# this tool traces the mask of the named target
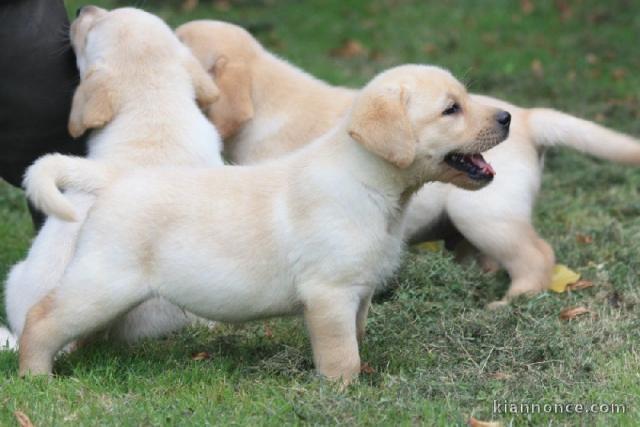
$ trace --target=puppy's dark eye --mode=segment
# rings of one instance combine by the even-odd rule
[[[457,103],[455,103],[453,104],[442,112],[442,115],[451,115],[459,113],[461,110],[461,108],[459,104]]]

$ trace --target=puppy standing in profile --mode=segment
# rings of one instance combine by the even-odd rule
[[[463,242],[457,247],[467,246],[467,242],[484,254],[483,264],[493,267],[496,263],[508,271],[512,284],[503,300],[496,302],[491,306],[502,305],[518,295],[535,293],[548,288],[555,259],[552,248],[538,235],[531,222],[532,211],[541,182],[543,152],[547,146],[565,145],[601,158],[624,164],[640,165],[640,144],[633,138],[554,110],[537,108],[524,109],[493,98],[475,95],[473,99],[508,111],[512,113],[511,134],[505,142],[486,153],[487,158],[499,172],[491,186],[472,193],[448,184],[434,183],[424,186],[413,198],[407,212],[405,238],[412,242],[446,238],[452,235]],[[357,91],[331,86],[314,78],[266,51],[247,31],[234,25],[217,21],[195,21],[183,25],[176,30],[178,37],[188,45],[221,89],[220,101],[210,107],[209,116],[220,131],[225,141],[225,152],[231,161],[243,164],[253,163],[278,156],[302,146],[330,129],[347,109]],[[464,106],[456,104],[447,113],[453,116],[464,114]]]
[[[68,342],[100,328],[138,304],[158,295],[205,318],[232,322],[303,313],[311,336],[315,365],[321,374],[348,382],[359,374],[358,338],[362,338],[371,294],[397,268],[403,248],[402,223],[408,199],[424,182],[438,180],[476,190],[492,180],[494,172],[480,154],[508,137],[509,113],[474,101],[449,73],[437,67],[406,65],[384,72],[370,82],[357,97],[350,112],[327,135],[295,153],[257,166],[226,166],[219,168],[148,168],[136,171],[109,186],[108,167],[94,168],[92,179],[68,184],[99,195],[79,235],[77,249],[58,287],[51,291],[31,309],[20,342],[20,373],[50,374],[54,354]],[[38,175],[52,159],[44,157],[28,171],[28,194],[37,192]],[[460,114],[448,114],[454,104],[464,108]]]
[[[96,129],[88,141],[88,159],[50,155],[46,168],[40,170],[36,181],[27,182],[28,187],[38,189],[28,195],[46,212],[53,212],[65,220],[73,219],[78,222],[69,222],[50,217],[34,241],[27,258],[13,267],[6,284],[6,310],[11,330],[17,337],[21,336],[28,309],[57,285],[75,249],[78,232],[95,198],[80,191],[69,192],[63,197],[55,186],[71,182],[76,183],[78,191],[90,185],[94,168],[109,164],[110,180],[140,168],[157,165],[222,166],[220,154],[221,144],[218,133],[198,108],[195,98],[205,107],[216,99],[218,90],[198,62],[161,19],[140,10],[127,8],[108,11],[92,6],[84,6],[71,27],[71,42],[76,53],[81,82],[75,93],[69,120],[69,131],[75,138],[90,129]],[[153,299],[134,310],[112,328],[115,337],[127,340],[165,333],[192,321],[195,317],[160,299]],[[5,330],[0,343],[13,339]]]

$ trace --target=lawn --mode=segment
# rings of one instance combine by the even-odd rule
[[[595,286],[571,293],[548,293],[520,301],[494,313],[483,307],[503,294],[508,284],[507,274],[485,275],[477,265],[459,266],[447,252],[413,249],[390,286],[394,291],[379,298],[373,306],[361,355],[368,366],[358,382],[344,390],[314,375],[309,344],[301,321],[294,319],[252,323],[242,328],[225,326],[213,331],[194,328],[158,341],[147,341],[131,347],[97,344],[60,359],[56,365],[57,378],[18,380],[16,353],[0,352],[0,425],[16,425],[15,411],[22,411],[37,425],[250,425],[317,424],[400,425],[464,425],[470,417],[516,425],[636,425],[640,414],[640,297],[638,286],[640,238],[640,172],[559,149],[548,151],[542,191],[533,219],[539,231],[554,247],[558,261],[577,271]],[[386,67],[405,62],[435,63],[451,69],[472,91],[490,94],[527,106],[551,106],[640,136],[640,3],[632,0],[480,1],[376,0],[372,1],[204,0],[192,11],[183,11],[178,0],[132,2],[165,18],[173,26],[201,17],[228,20],[248,27],[268,48],[331,83],[358,86]],[[0,183],[0,276],[4,277],[12,264],[24,256],[33,232],[21,192]],[[548,404],[621,404],[626,408],[624,414],[494,414],[494,402]],[[567,322],[558,318],[562,308],[584,306],[591,312]],[[98,0],[93,3],[113,7],[127,2]],[[66,1],[70,14],[82,1]]]

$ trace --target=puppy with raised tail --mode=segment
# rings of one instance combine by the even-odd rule
[[[441,181],[476,190],[491,182],[494,170],[479,155],[508,137],[509,113],[474,101],[449,73],[437,67],[405,65],[384,72],[371,81],[356,98],[350,111],[331,132],[296,153],[257,166],[227,166],[220,168],[151,168],[133,172],[112,185],[94,188],[98,197],[80,233],[76,252],[59,285],[30,310],[20,342],[20,374],[50,374],[54,355],[66,343],[104,326],[119,315],[155,296],[160,296],[192,312],[209,319],[233,322],[303,313],[309,331],[317,370],[326,377],[348,381],[356,377],[360,369],[358,338],[362,338],[371,294],[396,270],[403,249],[402,222],[410,195],[427,181]],[[462,105],[462,114],[447,114],[452,105]],[[107,181],[98,169],[93,182]]]
[[[521,108],[496,99],[473,94],[473,99],[508,111],[512,114],[511,133],[506,141],[486,153],[486,157],[499,172],[492,185],[472,193],[452,185],[437,183],[426,185],[413,198],[407,212],[405,238],[411,242],[444,239],[459,252],[469,246],[480,250],[482,262],[489,269],[504,267],[511,277],[511,285],[505,297],[490,306],[499,306],[522,294],[531,294],[545,290],[550,285],[552,268],[555,262],[553,249],[538,235],[531,221],[533,207],[540,187],[544,152],[548,146],[564,145],[604,159],[624,164],[640,165],[640,143],[634,138],[558,111],[544,108]],[[219,86],[221,93],[220,100],[209,108],[209,117],[216,125],[225,141],[225,153],[232,162],[250,164],[270,159],[299,148],[331,129],[348,109],[358,91],[330,85],[317,79],[270,53],[244,29],[229,23],[203,20],[184,24],[176,30],[178,37],[191,49]],[[454,105],[450,111],[450,115],[464,114],[464,105]]]
[[[94,129],[88,141],[88,159],[50,155],[37,172],[27,176],[28,195],[41,210],[58,217],[49,217],[33,243],[26,259],[12,268],[5,287],[5,304],[11,331],[17,338],[21,335],[28,310],[44,296],[56,287],[76,247],[76,239],[86,213],[93,204],[94,197],[81,191],[94,187],[92,177],[98,171],[108,167],[107,182],[136,169],[155,165],[222,166],[220,138],[215,129],[201,112],[196,101],[205,108],[218,97],[218,89],[187,48],[182,45],[167,25],[157,17],[137,9],[125,8],[108,11],[92,6],[84,6],[71,27],[70,36],[82,80],[74,95],[69,121],[69,131],[74,137]],[[128,342],[143,336],[161,335],[193,322],[195,317],[160,299],[152,299],[112,326],[111,334]],[[15,338],[4,329],[0,329],[0,347],[8,341],[11,348],[15,346]],[[74,189],[63,196],[56,186],[73,183]]]

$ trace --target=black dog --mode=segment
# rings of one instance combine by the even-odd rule
[[[62,0],[5,0],[0,3],[0,177],[15,186],[20,186],[26,168],[36,159],[45,153],[56,152],[85,155],[85,140],[73,140],[66,129],[73,92],[79,81],[74,54],[70,46],[68,33],[69,23]],[[31,209],[32,217],[37,227],[45,220],[42,215]]]

